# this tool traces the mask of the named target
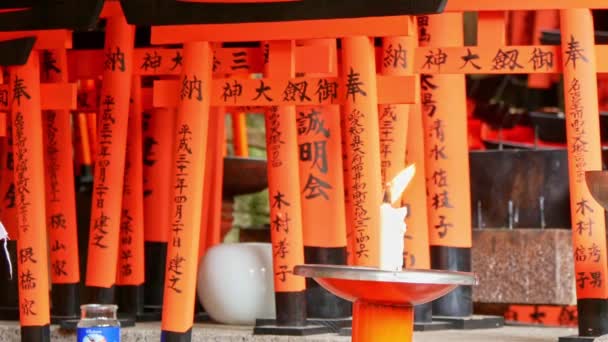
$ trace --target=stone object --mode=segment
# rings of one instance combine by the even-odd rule
[[[479,285],[473,289],[473,301],[479,303],[511,303],[569,305],[576,304],[576,300],[571,231],[566,229],[477,229],[473,231],[472,270],[479,278]]]

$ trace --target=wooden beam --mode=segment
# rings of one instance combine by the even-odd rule
[[[385,17],[373,17],[350,19],[316,20],[280,22],[225,24],[155,26],[151,28],[151,43],[157,45],[199,41],[228,42],[311,39],[316,39],[359,36],[407,36],[411,34],[408,24],[408,16],[389,16]]]
[[[584,8],[595,9],[608,9],[608,0],[511,0],[507,1],[501,0],[448,0],[445,10],[447,12],[485,11],[499,11],[522,10],[566,9]]]
[[[340,104],[345,102],[347,92],[343,81],[334,77],[324,78],[264,79],[214,79],[211,92],[211,106],[248,107],[290,105],[323,105]],[[378,103],[385,104],[415,103],[419,100],[418,78],[414,76],[386,76],[378,75],[377,81],[378,93]],[[176,106],[179,94],[180,81],[170,80],[160,80],[154,82],[153,91],[153,107],[170,108]]]
[[[172,75],[179,75],[182,67],[183,54],[182,49],[143,48],[134,50],[134,75],[149,76]],[[214,75],[220,75],[245,73],[249,74],[256,73],[262,73],[264,65],[264,53],[262,47],[258,48],[221,48],[215,50],[214,61]],[[104,65],[104,52],[100,50],[74,50],[68,52],[69,76],[71,80],[96,78],[102,74]],[[296,71],[304,73],[332,73],[332,61],[335,57],[327,46],[301,46],[295,48],[296,60]]]
[[[76,102],[76,97],[77,89],[76,84],[68,83],[40,83],[41,101],[41,110],[72,110],[77,108]],[[2,84],[0,87],[0,112],[6,112],[10,111],[9,90],[9,84]]]
[[[536,45],[532,46],[458,47],[421,47],[416,50],[415,63],[415,69],[417,73],[426,74],[550,74],[561,73],[563,68],[561,46]],[[608,73],[608,45],[596,45],[597,73]]]

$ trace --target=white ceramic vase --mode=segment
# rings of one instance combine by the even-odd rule
[[[268,243],[231,243],[218,245],[208,250],[200,262],[198,275],[197,292],[203,306],[212,319],[219,323],[235,325],[254,325],[257,318],[267,318],[272,319],[276,318],[275,306],[272,259],[272,246]]]

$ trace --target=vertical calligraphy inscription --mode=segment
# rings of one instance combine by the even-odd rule
[[[435,94],[440,88],[434,81],[434,75],[421,75],[422,107],[425,130],[427,136],[426,141],[429,143],[427,148],[428,152],[427,160],[431,162],[426,165],[428,170],[427,174],[431,175],[430,179],[427,179],[431,206],[434,218],[432,227],[437,235],[440,239],[445,239],[449,232],[454,226],[450,219],[449,210],[454,209],[454,205],[450,199],[449,185],[448,180],[448,174],[443,162],[448,160],[448,154],[446,136],[447,125],[440,115],[436,115],[437,108],[437,104],[434,98]]]
[[[178,139],[177,156],[175,163],[175,178],[173,204],[175,209],[172,226],[173,236],[171,243],[175,250],[175,254],[168,256],[169,259],[167,272],[168,274],[168,288],[177,293],[182,293],[181,282],[183,272],[182,268],[186,260],[182,253],[180,256],[180,251],[182,244],[181,233],[184,229],[184,206],[189,200],[185,190],[189,187],[188,178],[190,174],[190,167],[192,155],[192,150],[191,146],[192,140],[192,132],[188,124],[183,124],[178,128],[177,135]]]
[[[45,158],[46,162],[47,186],[47,203],[59,204],[61,191],[60,187],[59,172],[61,166],[59,162],[58,130],[57,123],[57,113],[53,111],[46,111],[46,123],[44,127],[46,135]],[[47,224],[51,231],[49,235],[51,239],[51,270],[56,279],[68,276],[65,242],[62,241],[63,233],[67,228],[67,222],[64,205],[49,205],[46,210],[50,210]]]
[[[347,119],[350,127],[348,133],[349,137],[348,141],[352,152],[352,156],[349,167],[350,167],[351,186],[349,191],[354,209],[352,219],[354,220],[353,231],[355,234],[355,253],[358,258],[369,258],[369,249],[367,244],[370,239],[368,232],[368,223],[370,217],[365,207],[365,201],[368,191],[366,182],[364,176],[364,156],[366,153],[366,147],[361,137],[366,128],[362,123],[366,115],[357,109],[354,109],[348,114]]]
[[[271,228],[277,237],[273,245],[273,254],[281,260],[275,269],[275,276],[283,283],[287,281],[287,275],[292,273],[289,267],[287,259],[290,253],[288,237],[291,219],[288,212],[291,203],[287,201],[286,196],[281,190],[277,190],[276,194],[273,195],[271,201],[271,207],[273,214],[271,221]]]
[[[104,249],[108,248],[106,237],[109,232],[108,228],[112,219],[103,211],[106,207],[106,197],[109,187],[106,178],[106,173],[111,164],[112,156],[112,146],[114,126],[116,122],[114,115],[114,109],[115,103],[114,96],[106,95],[102,103],[102,114],[99,120],[100,126],[98,136],[99,149],[97,156],[96,166],[99,170],[99,178],[96,180],[94,190],[94,200],[95,206],[99,209],[98,216],[94,218],[92,248]]]
[[[392,167],[392,158],[393,152],[391,148],[394,143],[395,125],[397,121],[397,116],[395,112],[395,106],[390,105],[388,106],[384,106],[379,114],[380,142],[381,172],[382,180],[382,184],[386,184],[389,180],[387,178],[387,171]]]
[[[327,144],[330,137],[330,132],[325,126],[325,121],[322,116],[322,113],[313,108],[308,111],[299,111],[297,121],[298,136],[303,138],[302,142],[298,145],[300,161],[310,164],[307,179],[303,187],[302,192],[306,200],[320,199],[329,200],[329,191],[332,187],[327,180],[322,178],[328,174]]]
[[[282,164],[280,150],[281,152],[281,146],[285,144],[282,135],[280,118],[280,114],[277,106],[272,106],[269,108],[268,119],[270,132],[267,135],[268,158],[269,158],[271,167],[276,168],[280,167]]]
[[[123,208],[121,212],[120,231],[120,240],[119,267],[120,276],[125,278],[130,276],[133,272],[133,268],[130,260],[133,258],[132,246],[133,240],[133,217],[128,207],[123,204]],[[130,185],[131,179],[129,176],[132,166],[132,161],[127,158],[124,165],[123,192],[123,200],[134,200],[129,196],[132,194],[131,183]],[[129,143],[127,143],[126,150],[126,155],[129,156],[131,147]]]
[[[596,73],[591,60],[587,55],[591,43],[584,44],[578,41],[575,34],[564,32],[563,37],[564,85],[565,107],[567,130],[571,193],[572,226],[577,294],[581,298],[605,298],[606,289],[605,278],[606,266],[604,220],[604,212],[588,193],[585,177],[585,171],[601,167],[601,162],[595,155],[600,153],[599,136],[596,125],[598,125],[597,116],[597,98],[591,91],[595,92],[595,84],[589,89],[584,88],[595,82],[595,78],[588,78],[589,72]]]

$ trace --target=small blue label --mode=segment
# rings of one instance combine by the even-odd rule
[[[77,328],[77,342],[120,342],[120,327],[87,327],[85,328]]]

